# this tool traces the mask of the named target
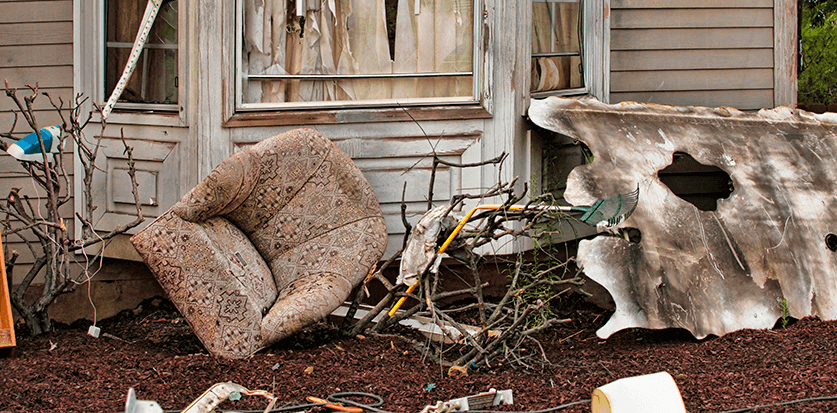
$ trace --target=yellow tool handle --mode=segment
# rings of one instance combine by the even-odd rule
[[[405,296],[406,297],[401,297],[389,312],[388,315],[389,317],[393,317],[397,311],[403,304],[406,301],[407,297]],[[410,285],[406,291],[406,293],[411,293],[418,285],[418,281],[414,284]]]
[[[436,253],[434,259],[444,252],[477,210],[495,209],[500,209],[503,205],[479,205],[468,212],[455,228]],[[396,312],[403,304],[406,300],[407,297],[401,297],[389,312],[389,317],[393,317]],[[556,207],[548,206],[546,207],[538,206],[528,208],[535,210],[540,210],[544,209],[551,210],[568,210],[568,207]],[[512,205],[507,208],[513,211],[518,211],[527,209],[527,206],[517,205]],[[406,293],[410,293],[415,289],[418,284],[418,281],[407,289]]]
[[[435,255],[437,257],[444,252],[471,217],[478,209],[499,209],[501,205],[482,205],[474,208],[470,211],[464,217],[439,249]],[[407,297],[401,297],[391,309],[388,314],[389,317],[393,317],[397,311],[403,304],[406,301]],[[418,286],[418,281],[407,288],[406,293],[410,293]]]

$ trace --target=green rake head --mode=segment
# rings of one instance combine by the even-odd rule
[[[586,207],[572,207],[572,211],[585,213],[579,218],[582,222],[595,226],[600,229],[609,230],[615,227],[627,219],[634,211],[638,203],[639,195],[639,185],[635,190],[626,194],[620,194],[614,197],[598,200],[592,206]]]

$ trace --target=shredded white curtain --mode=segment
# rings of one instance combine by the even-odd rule
[[[579,2],[533,2],[533,28],[532,45],[533,53],[580,53],[579,34],[578,30]],[[578,88],[583,86],[583,75],[579,69],[581,62],[580,56],[555,56],[551,57],[534,57],[532,61],[531,92],[556,90],[572,88]]]
[[[306,0],[304,25],[300,28],[299,19],[287,16],[288,0],[244,0],[244,55],[241,62],[244,74],[374,74],[467,72],[472,70],[473,42],[473,0],[421,0],[418,6],[411,0],[398,0],[395,24],[394,59],[390,57],[385,0]],[[405,98],[470,96],[472,92],[472,76],[456,77],[317,80],[244,80],[243,102],[250,103],[400,99]]]

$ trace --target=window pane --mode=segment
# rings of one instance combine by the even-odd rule
[[[533,27],[532,46],[534,54],[545,53],[580,52],[578,32],[579,15],[579,2],[533,2]]]
[[[473,97],[473,0],[421,0],[417,6],[413,0],[344,0],[307,2],[302,25],[296,15],[293,1],[289,10],[287,0],[244,0],[244,25],[242,63],[242,103],[345,101],[360,101],[422,98]]]
[[[558,57],[542,57],[532,58],[532,67],[531,92],[558,90],[584,87],[581,69],[581,60],[579,56],[560,56]]]
[[[167,104],[178,103],[177,76],[178,71],[177,28],[177,0],[164,2],[159,11],[133,74],[119,100],[121,102]],[[107,7],[105,82],[106,95],[110,95],[121,75],[129,56],[146,8],[147,0],[107,0]]]
[[[531,92],[579,88],[584,87],[581,67],[581,49],[579,33],[579,2],[565,2],[533,1],[532,52],[532,79]]]

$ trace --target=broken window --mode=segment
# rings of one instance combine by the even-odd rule
[[[531,67],[531,87],[532,97],[544,97],[548,95],[562,95],[586,93],[583,76],[581,31],[582,25],[581,0],[532,0],[532,44]]]
[[[134,73],[128,82],[120,98],[118,107],[148,109],[150,104],[158,105],[153,109],[164,110],[176,110],[178,101],[178,0],[165,0],[160,8],[138,62]],[[106,5],[105,81],[105,96],[109,96],[117,83],[127,62],[145,12],[147,0],[107,0]]]
[[[239,0],[240,39],[238,46],[238,107],[246,109],[317,106],[375,105],[476,101],[476,81],[474,66],[476,26],[474,22],[475,0],[296,0]]]

